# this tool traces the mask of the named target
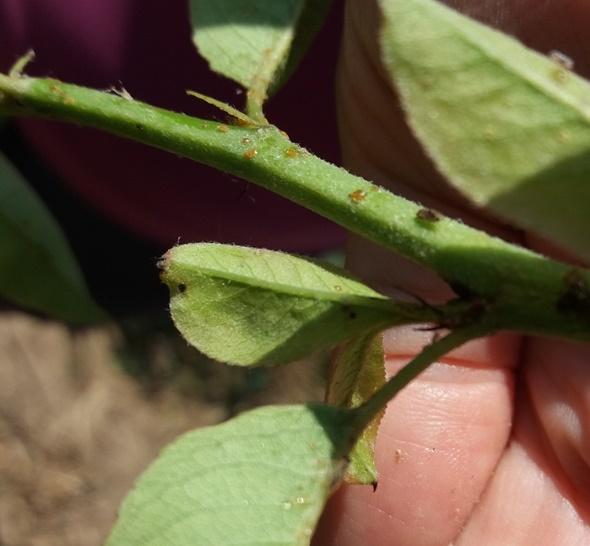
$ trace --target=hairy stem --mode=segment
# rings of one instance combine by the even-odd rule
[[[418,205],[322,160],[290,141],[286,135],[273,126],[247,127],[223,125],[154,107],[131,99],[47,79],[22,77],[18,74],[13,77],[0,75],[0,113],[55,119],[97,128],[183,156],[244,178],[306,207],[357,233],[434,270],[459,291],[470,304],[459,323],[448,326],[477,323],[489,330],[508,329],[590,340],[590,274],[549,259],[476,230],[456,221],[425,211]]]

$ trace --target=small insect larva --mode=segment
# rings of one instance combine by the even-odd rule
[[[360,189],[357,189],[349,194],[349,198],[352,202],[357,204],[362,202],[366,197],[367,196],[366,192]]]
[[[430,209],[424,208],[420,208],[416,214],[416,218],[421,221],[429,223],[434,223],[439,221],[440,219],[439,215],[434,211]]]
[[[252,143],[251,139],[247,137],[244,137],[241,141],[243,145],[248,145]]]
[[[225,133],[229,132],[229,127],[226,125],[221,124],[216,127],[216,130],[221,133]]]
[[[557,50],[551,50],[548,55],[551,60],[560,67],[565,69],[569,71],[573,70],[574,66],[574,61],[568,56],[561,52]]]
[[[295,147],[290,147],[285,151],[285,155],[290,158],[296,158],[300,156],[301,154],[301,152]]]
[[[252,148],[252,149],[247,150],[243,155],[244,158],[250,160],[254,158],[257,154],[258,153],[257,150]]]
[[[555,50],[551,50],[548,55],[549,59],[554,63],[554,67],[550,73],[551,78],[558,83],[563,83],[567,81],[570,72],[574,67],[574,61],[562,52]]]

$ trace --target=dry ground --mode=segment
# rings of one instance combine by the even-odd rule
[[[263,403],[304,401],[321,397],[318,367],[299,363],[272,371],[247,371],[208,362],[186,346],[169,327],[154,327],[150,320],[131,321],[122,326],[109,325],[81,331],[72,331],[60,323],[38,319],[19,312],[2,312],[0,316],[0,546],[97,546],[102,544],[115,519],[117,507],[134,480],[165,444],[185,430],[218,422],[247,407]]]

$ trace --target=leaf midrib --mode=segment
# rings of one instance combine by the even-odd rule
[[[225,271],[220,271],[215,269],[204,267],[197,267],[191,263],[190,270],[192,275],[222,280],[226,280],[234,282],[254,288],[264,289],[283,294],[317,300],[331,301],[336,303],[349,304],[378,309],[386,311],[394,311],[394,304],[385,296],[381,296],[377,293],[373,296],[357,294],[334,292],[308,288],[303,288],[279,282],[260,279]]]

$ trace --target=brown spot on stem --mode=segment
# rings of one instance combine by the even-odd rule
[[[258,153],[256,149],[250,149],[245,152],[244,151],[243,157],[248,160],[250,160],[254,158],[257,154]]]
[[[439,215],[434,211],[430,209],[424,208],[420,208],[416,214],[417,220],[428,223],[437,223],[440,219]]]
[[[240,141],[245,145],[250,145],[252,142],[250,138],[246,137],[245,137]]]
[[[290,147],[285,151],[285,155],[290,158],[296,158],[300,156],[301,152],[298,148],[294,147]]]
[[[354,191],[349,194],[349,198],[352,202],[356,204],[361,203],[365,199],[367,195],[365,191],[359,189]]]

